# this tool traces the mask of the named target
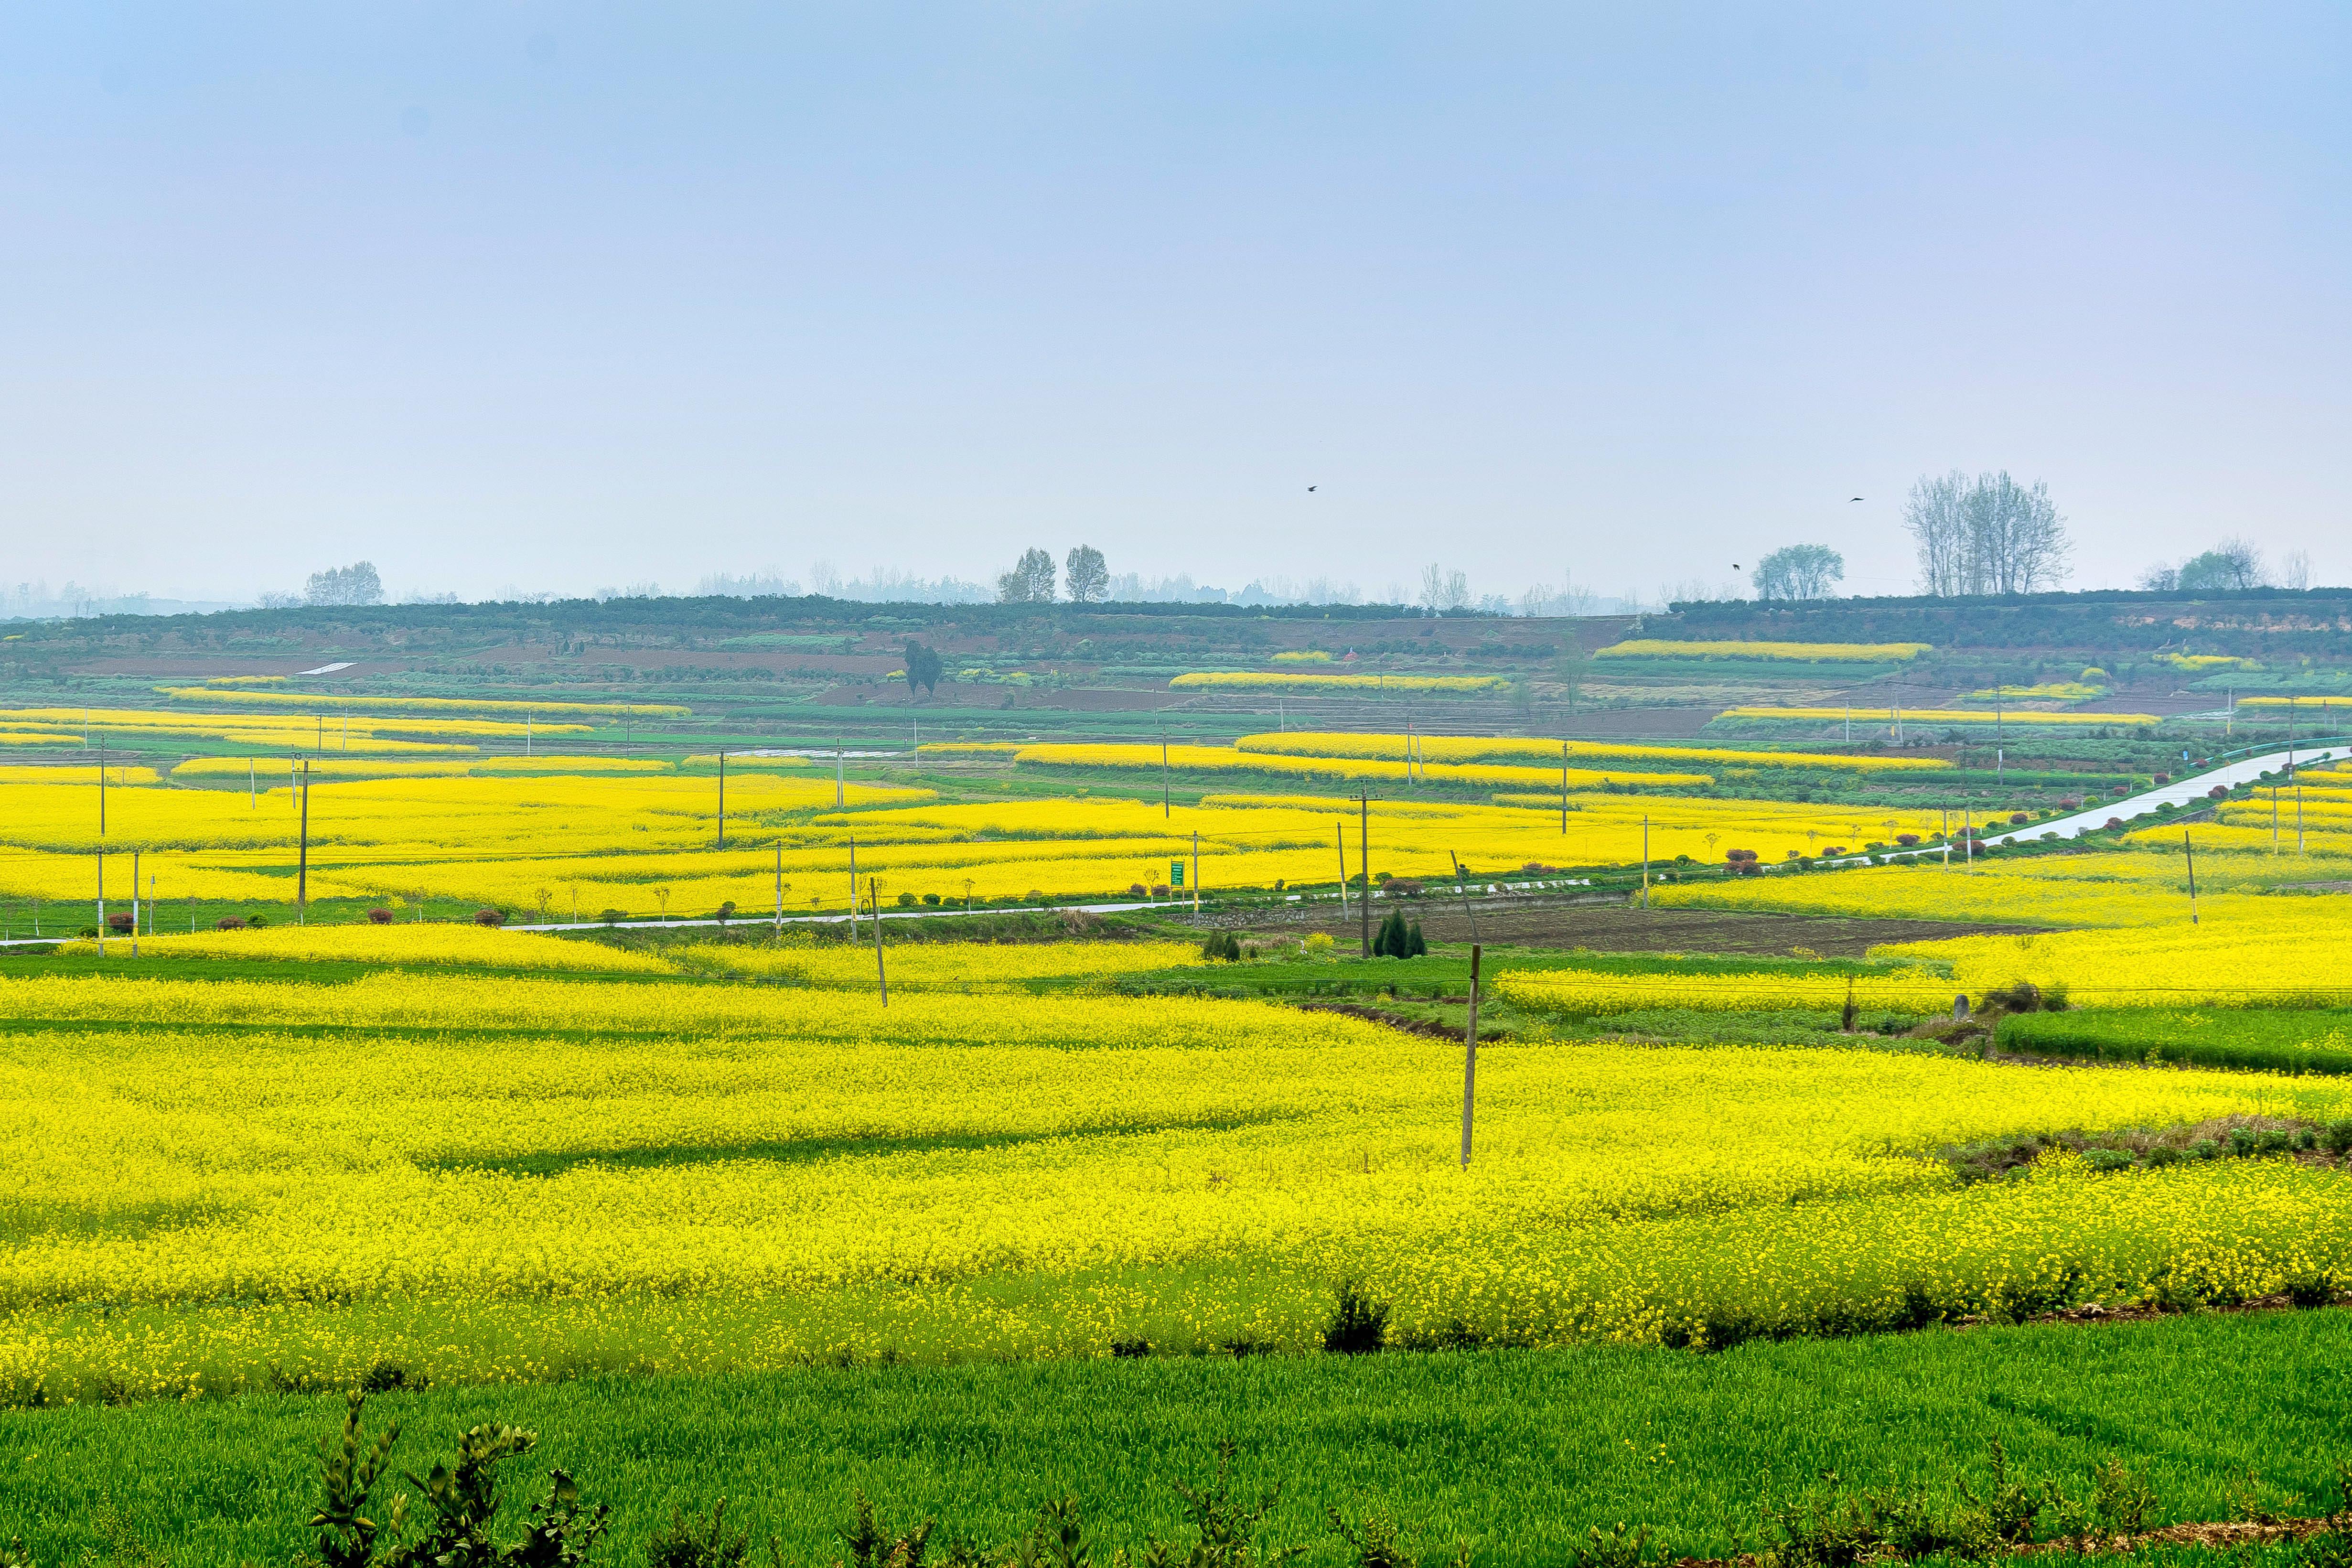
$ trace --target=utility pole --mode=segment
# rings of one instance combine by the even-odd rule
[[[1201,909],[1199,834],[1197,829],[1192,832],[1192,887],[1193,911],[1197,918]]]
[[[1346,883],[1344,840],[1344,823],[1335,822],[1335,832],[1339,858],[1339,897],[1342,906],[1343,922],[1348,913],[1348,896]]]
[[[775,931],[780,938],[782,914],[782,842],[780,837],[775,847],[775,885],[774,889],[775,910]]]
[[[1461,1136],[1460,1164],[1466,1171],[1471,1160],[1475,1104],[1475,1077],[1478,1034],[1477,1024],[1482,946],[1474,942],[1471,958],[1467,1024],[1465,1034],[1465,1079]]]
[[[869,878],[870,894],[874,908],[873,928],[880,999],[880,1005],[887,1009],[887,971],[885,967],[882,937],[881,911],[878,900],[878,881]]]
[[[301,763],[301,780],[299,787],[300,830],[298,866],[298,926],[307,924],[307,868],[309,759],[305,758]]]
[[[141,918],[140,890],[141,852],[135,847],[133,853],[131,946],[131,957],[136,960],[139,950],[138,945]]]
[[[102,742],[99,749],[99,833],[102,839],[107,834],[107,789],[105,752]]]
[[[2196,884],[2194,871],[2193,846],[2190,830],[2184,826],[2184,850],[2187,858],[2189,890],[2191,906],[2192,926],[2199,923]]]
[[[1964,810],[1964,869],[1972,868],[1974,837],[1972,823],[1972,807]]]
[[[1650,818],[1646,814],[1643,820],[1643,906],[1646,910],[1650,906]]]
[[[725,769],[726,756],[722,746],[718,752],[718,848],[723,850],[725,844]]]
[[[1369,866],[1369,795],[1360,796],[1360,861],[1365,882],[1359,902],[1361,928],[1362,956],[1368,960],[1370,955],[1370,925],[1369,914],[1370,899],[1372,887]]]
[[[843,809],[845,803],[844,763],[844,751],[841,742],[837,740],[836,752],[836,810]],[[854,895],[854,871],[853,868],[853,891]]]
[[[106,926],[104,895],[104,853],[102,846],[96,854],[97,873],[96,925],[99,955],[103,958]]]

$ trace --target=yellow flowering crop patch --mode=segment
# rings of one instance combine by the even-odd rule
[[[2258,669],[2262,667],[2256,660],[2243,657],[2172,653],[2158,653],[2153,656],[2154,661],[2193,673],[2208,673],[2226,669]]]
[[[1734,720],[1822,721],[1851,720],[1874,723],[1891,723],[1898,716],[1893,709],[1876,708],[1736,706],[1724,710],[1717,718]],[[2011,724],[2054,724],[2152,725],[2161,722],[2159,716],[2143,713],[2092,713],[2020,710],[2001,712],[2000,721]],[[1904,709],[1899,716],[1906,724],[1993,724],[1997,716],[1990,710],[1941,709]]]
[[[2185,900],[2169,900],[2171,919],[2117,930],[2078,931],[2016,936],[1979,935],[1885,947],[1882,955],[1947,962],[1964,988],[1975,991],[2027,980],[2045,989],[2063,986],[2073,1005],[2097,1007],[2199,1006],[2352,1006],[2352,977],[2342,956],[2352,935],[2352,910],[2341,898],[2294,898],[2224,895],[2201,899],[2197,923],[2186,920]]]
[[[1968,693],[1965,700],[1985,702],[2022,700],[2032,700],[2083,701],[2107,696],[2107,687],[2075,681],[2066,681],[2019,686],[2011,685],[1983,689]]]
[[[2163,853],[2095,854],[2009,861],[1980,855],[1971,866],[1956,846],[1948,865],[1939,856],[1892,865],[1792,875],[1784,871],[1734,880],[1671,885],[1653,889],[1653,901],[1663,906],[1748,909],[1866,918],[1937,919],[1997,923],[2108,927],[2188,923],[2190,912],[2185,868],[2176,833]],[[2207,918],[2277,883],[2309,878],[2281,858],[2231,854],[2209,857],[2200,850],[2205,838],[2219,830],[2200,827],[2199,875]],[[2298,908],[2322,901],[2294,900]]]
[[[1481,1052],[1478,1162],[1458,1169],[1459,1048],[1336,1016],[1238,1001],[1094,996],[893,996],[707,983],[390,972],[342,985],[141,979],[126,962],[106,975],[0,979],[0,1160],[10,1173],[0,1267],[0,1394],[16,1399],[231,1392],[291,1374],[347,1383],[385,1360],[428,1382],[782,1367],[824,1360],[1097,1355],[1137,1334],[1178,1352],[1244,1339],[1307,1349],[1343,1277],[1393,1303],[1399,1333],[1464,1327],[1527,1342],[1655,1342],[1725,1318],[1788,1328],[1895,1314],[1908,1297],[1957,1315],[2069,1279],[2109,1300],[2201,1285],[2254,1294],[2294,1279],[2352,1273],[2352,1199],[2335,1173],[2253,1160],[2098,1177],[2057,1162],[2032,1180],[1958,1189],[1935,1148],[1996,1136],[2181,1124],[2231,1113],[2343,1115],[2352,1085],[2242,1074],[2012,1068],[1951,1058],[1862,1051],[1496,1043]]]
[[[893,941],[892,922],[885,922],[885,958],[892,990],[936,990],[974,993],[1021,989],[1029,982],[1111,976],[1203,963],[1199,945],[1180,942],[1077,942],[1008,944]],[[823,989],[878,990],[876,953],[869,945],[814,942],[804,941],[778,946],[698,945],[674,952],[670,960],[685,973],[787,981]]]
[[[1279,776],[1403,783],[1415,773],[1432,781],[1488,785],[1559,784],[1559,769],[1446,763],[1412,770],[1404,761],[1355,756],[1294,755],[1271,752],[1187,745],[1160,746],[1107,743],[1044,743],[1024,747],[1015,757],[1023,764],[1157,770],[1163,766],[1187,773],[1250,773]],[[1566,776],[1570,788],[1596,789],[1607,783],[1689,788],[1713,783],[1711,774],[1690,773],[1658,773],[1570,769]]]
[[[481,757],[427,761],[346,757],[331,754],[312,758],[310,771],[313,779],[467,777],[532,773],[661,773],[674,771],[670,763],[656,759],[562,755]],[[173,779],[244,779],[256,775],[275,783],[284,764],[279,759],[239,757],[193,758],[173,767]]]
[[[551,700],[543,702],[516,700],[382,696],[355,691],[348,694],[312,694],[255,690],[222,690],[209,684],[198,687],[158,687],[158,693],[179,700],[253,703],[282,708],[337,711],[357,709],[407,712],[547,714],[556,719],[594,716],[675,719],[689,717],[691,709],[674,705]]]
[[[1635,658],[1739,659],[1821,662],[1906,662],[1931,651],[1931,645],[1915,642],[1872,644],[1828,644],[1761,641],[1680,641],[1662,639],[1630,639],[1598,649],[1595,658]]]
[[[1216,671],[1187,673],[1171,679],[1172,689],[1214,689],[1315,691],[1370,690],[1405,693],[1465,693],[1495,689],[1509,685],[1507,678],[1492,676],[1418,676],[1368,674],[1323,674]]]
[[[1635,761],[1691,767],[1818,768],[1869,773],[1948,771],[1952,764],[1943,759],[1743,750],[1582,741],[1563,742],[1518,737],[1410,736],[1400,733],[1345,733],[1290,731],[1245,735],[1234,742],[1235,750],[1261,754],[1402,760],[1410,753],[1433,764],[1496,762],[1533,766],[1550,764],[1554,780],[1562,757],[1579,766],[1603,760]]]
[[[604,973],[669,974],[679,971],[654,954],[529,932],[509,932],[471,924],[413,923],[362,923],[156,934],[140,938],[142,953],[150,957],[253,958],[295,961],[317,960],[410,965],[459,964],[515,970],[523,973]],[[63,943],[62,952],[85,954],[97,950],[94,941]],[[117,941],[107,945],[119,957],[125,946]]]
[[[1950,1008],[1957,990],[1951,981],[1924,970],[1848,977],[1825,973],[1768,972],[1699,974],[1617,973],[1561,969],[1500,973],[1494,984],[1496,996],[1529,1011],[1579,1016],[1669,1008],[1712,1012],[1839,1011],[1850,996],[1862,1010],[1924,1015]]]

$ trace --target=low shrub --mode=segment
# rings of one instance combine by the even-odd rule
[[[478,910],[473,917],[474,923],[485,927],[496,927],[503,925],[507,919],[505,912],[496,909],[486,908]]]
[[[1361,1354],[1380,1352],[1384,1346],[1391,1309],[1387,1303],[1375,1301],[1354,1281],[1343,1281],[1337,1289],[1334,1310],[1323,1331],[1323,1349],[1331,1353]]]
[[[379,925],[387,925],[394,922],[394,913],[388,909],[377,908],[368,910],[366,918],[370,923]]]

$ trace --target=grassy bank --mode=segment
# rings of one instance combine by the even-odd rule
[[[2168,1009],[2084,1010],[2015,1015],[2000,1021],[1998,1044],[2005,1050],[2050,1057],[2305,1073],[2352,1073],[2352,1012],[2328,1009],[2172,1008]]]
[[[1989,1441],[2000,1439],[2015,1471],[2075,1487],[2110,1456],[2146,1470],[2158,1500],[2150,1521],[2226,1518],[2250,1470],[2286,1512],[2324,1509],[2335,1459],[2352,1450],[2352,1407],[2322,1394],[2352,1363],[2352,1313],[2196,1315],[2106,1328],[2034,1326],[1746,1345],[1717,1355],[1612,1349],[808,1370],[761,1376],[630,1380],[380,1394],[368,1414],[404,1426],[399,1461],[420,1469],[473,1423],[497,1419],[539,1429],[542,1447],[509,1468],[515,1498],[537,1494],[551,1464],[616,1509],[612,1563],[632,1563],[672,1507],[730,1499],[730,1517],[782,1540],[786,1563],[832,1561],[854,1490],[864,1489],[894,1522],[936,1513],[947,1532],[1002,1542],[1019,1533],[1045,1498],[1074,1493],[1108,1547],[1180,1531],[1180,1503],[1168,1483],[1207,1479],[1220,1439],[1234,1438],[1242,1491],[1282,1483],[1272,1538],[1312,1546],[1307,1563],[1343,1561],[1321,1523],[1323,1509],[1392,1510],[1413,1550],[1442,1553],[1466,1539],[1482,1563],[1559,1562],[1590,1524],[1650,1523],[1669,1552],[1720,1554],[1754,1530],[1759,1504],[1794,1497],[1829,1468],[1853,1481],[1985,1482]],[[179,1567],[287,1560],[306,1542],[314,1442],[337,1427],[342,1401],[323,1395],[0,1413],[0,1538],[18,1533],[45,1564],[103,1545],[92,1521],[108,1500]]]

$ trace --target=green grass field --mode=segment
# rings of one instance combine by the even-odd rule
[[[2352,1012],[2316,1009],[2210,1008],[2203,1009],[2076,1010],[2016,1015],[2001,1020],[1998,1038],[2001,1048],[2022,1053],[2119,1062],[2156,1061],[2200,1067],[2334,1074],[2352,1072]]]
[[[400,1462],[421,1470],[468,1424],[497,1419],[538,1429],[541,1448],[509,1468],[513,1513],[558,1465],[616,1510],[612,1563],[629,1564],[673,1508],[730,1499],[730,1516],[782,1540],[785,1563],[831,1562],[856,1489],[898,1522],[936,1513],[942,1530],[997,1544],[1016,1536],[1045,1498],[1075,1494],[1107,1548],[1178,1532],[1181,1513],[1169,1482],[1207,1479],[1220,1439],[1234,1438],[1244,1490],[1281,1484],[1274,1539],[1310,1546],[1308,1563],[1346,1561],[1321,1524],[1323,1509],[1392,1510],[1414,1552],[1442,1556],[1465,1539],[1482,1563],[1559,1562],[1590,1524],[1649,1523],[1669,1553],[1723,1554],[1755,1529],[1759,1504],[1795,1497],[1829,1468],[1855,1483],[1984,1481],[1988,1442],[2000,1438],[2015,1469],[2075,1489],[2108,1457],[2145,1469],[2158,1499],[2152,1521],[2224,1518],[2250,1470],[2282,1512],[2324,1512],[2337,1458],[2352,1457],[2352,1408],[2339,1395],[2352,1352],[2352,1312],[2203,1315],[2109,1327],[2032,1326],[1748,1345],[1718,1354],[1613,1349],[869,1368],[707,1379],[612,1380],[377,1394],[369,1416],[403,1425]],[[304,1545],[314,1443],[339,1425],[340,1398],[278,1395],[211,1403],[0,1412],[0,1538],[20,1533],[40,1563],[58,1563],[101,1544],[93,1520],[105,1503],[133,1521],[143,1543],[182,1567],[285,1561]]]

